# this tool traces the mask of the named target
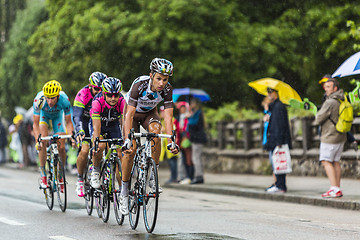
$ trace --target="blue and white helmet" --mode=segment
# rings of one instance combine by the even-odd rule
[[[103,73],[99,72],[94,72],[90,75],[89,79],[89,83],[94,86],[101,87],[102,85],[103,80],[107,78],[107,75]]]
[[[151,63],[150,66],[150,68],[151,72],[155,72],[159,73],[163,75],[172,76],[173,72],[173,64],[169,61],[163,58],[154,58]]]
[[[122,89],[122,84],[120,80],[114,77],[107,77],[102,83],[102,89],[104,93],[109,93],[114,94],[119,93]]]

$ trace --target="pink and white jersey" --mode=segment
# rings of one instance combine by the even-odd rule
[[[86,117],[90,117],[90,110],[92,105],[92,101],[94,97],[92,94],[90,89],[89,86],[86,86],[80,90],[79,91],[76,96],[74,102],[74,106],[77,107],[83,108],[83,112],[82,114]]]
[[[120,96],[119,100],[115,106],[111,106],[105,101],[104,96],[101,92],[94,97],[94,98],[90,112],[90,115],[92,119],[101,119],[102,123],[106,123],[106,126],[114,125],[119,123],[120,118],[123,113],[125,104],[125,100],[122,95]]]

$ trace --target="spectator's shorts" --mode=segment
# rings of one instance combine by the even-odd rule
[[[340,160],[342,152],[343,152],[344,143],[334,144],[325,143],[321,142],[320,145],[320,153],[319,160],[322,161],[327,161],[332,162],[336,161],[337,162]]]

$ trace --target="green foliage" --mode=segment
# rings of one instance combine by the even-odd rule
[[[32,102],[37,91],[36,80],[36,75],[27,60],[30,52],[30,48],[27,43],[28,38],[32,35],[39,23],[46,17],[46,13],[44,10],[44,5],[41,0],[37,1],[29,1],[28,7],[24,10],[18,12],[13,27],[10,32],[10,39],[6,44],[4,54],[0,63],[0,85],[2,86],[0,89],[0,103],[3,116],[11,118],[15,115],[14,108],[16,106],[21,106],[27,109],[32,106]]]

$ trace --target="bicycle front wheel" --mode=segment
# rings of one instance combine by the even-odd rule
[[[143,187],[143,212],[144,222],[146,230],[150,233],[154,230],[156,222],[158,209],[159,187],[158,180],[158,175],[157,168],[155,162],[152,158],[148,158],[147,163],[147,169],[145,169],[145,177],[146,175],[145,184]]]
[[[84,185],[85,195],[84,197],[85,201],[85,205],[87,212],[89,216],[92,214],[94,200],[93,193],[94,193],[93,189],[90,184],[90,178],[93,167],[92,162],[90,156],[89,157],[87,167],[85,171],[84,178]]]
[[[64,166],[62,160],[59,158],[58,157],[57,164],[57,169],[55,169],[56,178],[57,192],[58,198],[58,202],[60,206],[60,209],[64,212],[66,211],[67,203],[67,193],[66,182]]]
[[[121,182],[121,164],[119,160],[120,159],[116,159],[116,164],[112,164],[111,170],[112,170],[111,174],[112,178],[112,188],[113,204],[115,216],[116,220],[119,225],[122,225],[124,220],[124,216],[120,211],[120,202]]]
[[[100,200],[101,212],[103,221],[106,222],[108,221],[110,212],[110,202],[109,191],[110,171],[111,171],[107,163],[105,163],[102,169],[101,176],[100,176],[101,192],[99,202]]]
[[[52,210],[53,209],[54,201],[54,195],[52,186],[53,182],[53,174],[52,176],[51,168],[49,160],[47,160],[45,164],[45,170],[47,178],[47,182],[49,187],[45,189],[43,189],[46,202],[47,206],[48,206],[49,210]]]
[[[131,175],[131,177],[129,183],[129,219],[130,225],[132,229],[136,229],[136,228],[138,224],[140,211],[140,204],[142,204],[142,199],[143,201],[141,194],[139,187],[140,187],[138,183],[138,168],[135,160],[132,170]]]

